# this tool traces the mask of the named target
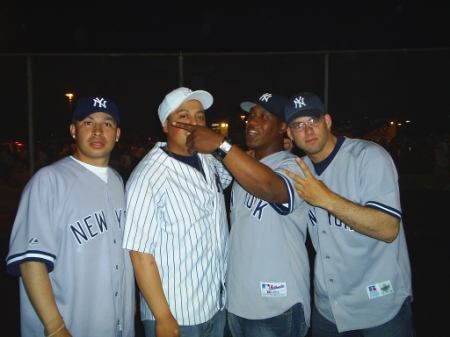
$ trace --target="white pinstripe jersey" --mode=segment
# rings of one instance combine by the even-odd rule
[[[330,156],[321,163],[313,165],[310,159],[305,156],[304,160],[314,175],[321,180],[333,191],[352,202],[384,212],[400,219],[400,228],[397,238],[390,244],[369,237],[357,232],[325,210],[317,207],[312,207],[309,213],[310,217],[309,232],[316,251],[314,282],[315,302],[320,313],[329,320],[335,322],[340,332],[377,326],[389,321],[397,314],[406,297],[411,296],[411,277],[409,260],[402,221],[397,172],[391,157],[383,148],[372,142],[339,137],[335,148]]]
[[[227,170],[211,155],[199,155],[207,179],[196,169],[167,155],[160,147],[165,147],[166,143],[157,143],[153,149],[146,155],[134,170],[128,181],[126,194],[127,204],[127,217],[124,238],[124,248],[153,255],[157,263],[164,292],[172,313],[180,325],[195,325],[208,321],[220,308],[220,291],[224,284],[226,267],[228,233],[228,229],[223,190],[231,183],[231,177]],[[141,294],[141,319],[155,319]]]

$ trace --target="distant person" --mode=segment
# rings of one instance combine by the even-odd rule
[[[130,149],[128,148],[129,147],[125,148],[120,156],[120,173],[124,181],[127,182],[128,179],[132,171],[132,157]]]
[[[449,155],[449,151],[447,143],[444,140],[443,134],[439,134],[435,136],[434,157],[434,166],[433,170],[431,174],[431,178],[429,183],[425,183],[424,185],[427,189],[431,189],[435,187],[439,187],[443,185],[442,190],[450,190],[450,182],[448,170]]]
[[[284,115],[285,97],[272,93],[264,93],[252,100],[241,103],[241,108],[249,113],[246,126],[246,144],[251,150],[249,156],[222,136],[205,127],[178,122],[174,124],[190,132],[187,138],[188,150],[215,154],[235,177],[230,199],[231,217],[230,249],[226,284],[228,297],[227,301],[228,324],[233,337],[280,336],[306,336],[310,320],[309,261],[305,244],[307,227],[307,213],[309,206],[295,192],[292,180],[287,177],[283,170],[291,170],[303,174],[295,161],[296,156],[284,149],[283,140],[286,129]]]
[[[410,265],[403,226],[398,183],[398,175],[391,156],[380,146],[373,142],[336,136],[331,132],[332,122],[331,116],[327,113],[321,100],[314,93],[299,93],[287,101],[285,112],[288,136],[306,153],[306,157],[297,160],[305,176],[289,173],[290,177],[296,180],[297,193],[311,205],[309,212],[309,231],[316,253],[314,273],[314,306],[312,316],[312,337],[355,336],[398,337],[413,336],[411,305],[412,298]]]
[[[4,183],[7,185],[14,187],[18,187],[20,184],[16,177],[14,173],[14,169],[15,163],[11,152],[8,146],[2,146],[1,152],[0,155],[0,165],[2,178]]]
[[[167,136],[167,143],[158,142],[134,169],[127,183],[127,216],[124,240],[124,246],[130,253],[141,295],[140,308],[146,336],[193,336],[222,337],[226,324],[225,304],[225,280],[228,239],[228,225],[223,191],[231,183],[231,177],[223,165],[212,156],[189,153],[185,144],[187,132],[171,125],[175,121],[206,126],[206,110],[213,104],[213,98],[208,92],[201,90],[193,91],[182,86],[167,94],[157,110],[163,129]]]
[[[32,178],[24,189],[12,231],[7,262],[7,272],[20,277],[21,321],[22,336],[113,336],[134,337],[134,280],[132,266],[128,252],[121,247],[125,217],[125,204],[123,183],[118,173],[108,167],[109,156],[120,135],[120,122],[118,109],[114,102],[101,96],[81,97],[74,111],[70,132],[77,145],[77,151],[71,156],[66,157],[51,165],[41,168]]]

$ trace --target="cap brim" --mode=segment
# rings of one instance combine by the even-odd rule
[[[187,96],[186,97],[182,102],[183,103],[189,100],[198,100],[202,105],[205,110],[206,110],[212,106],[213,102],[213,98],[211,94],[205,91],[201,90],[196,90],[198,91],[194,91]]]
[[[318,118],[323,117],[321,116],[325,114],[322,110],[318,109],[312,109],[301,109],[295,112],[291,115],[287,121],[287,124],[289,124],[296,119],[300,117],[309,117]]]
[[[252,108],[257,105],[256,103],[252,102],[242,102],[240,105],[243,110],[247,112],[250,112],[251,108]]]

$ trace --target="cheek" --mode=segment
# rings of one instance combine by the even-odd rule
[[[186,135],[187,131],[183,129],[174,127],[170,127],[169,130],[170,134],[174,137],[179,138],[186,138]]]

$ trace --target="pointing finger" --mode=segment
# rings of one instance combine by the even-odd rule
[[[190,132],[193,132],[191,131],[195,130],[196,126],[191,124],[185,123],[175,122],[171,122],[172,126],[184,129]]]

